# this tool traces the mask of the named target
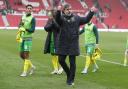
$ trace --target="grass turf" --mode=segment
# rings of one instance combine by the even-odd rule
[[[91,72],[92,68],[92,66],[90,66],[89,71],[87,75],[84,75],[80,74],[80,73],[84,67],[85,59],[85,58],[81,56],[77,57],[77,68],[75,82],[75,86],[73,87],[67,86],[65,82],[66,78],[65,73],[61,75],[51,75],[50,72],[52,71],[51,56],[47,54],[48,55],[43,54],[43,48],[46,37],[46,32],[37,30],[34,34],[33,37],[33,46],[31,54],[32,61],[35,66],[36,66],[36,70],[34,74],[32,76],[28,76],[24,78],[19,76],[22,70],[23,62],[19,57],[18,52],[18,45],[15,40],[16,32],[16,30],[0,30],[0,81],[0,89],[127,89],[128,87],[128,75],[128,67],[124,67],[122,66],[104,62],[100,61],[97,61],[98,65],[99,65],[100,69],[98,72],[94,73]],[[102,59],[105,60],[112,61],[120,63],[123,63],[124,53],[126,42],[126,37],[127,33],[106,32],[100,32],[100,48],[102,49],[103,53]],[[84,35],[80,35],[80,46],[81,52],[83,55],[85,51],[84,46]]]

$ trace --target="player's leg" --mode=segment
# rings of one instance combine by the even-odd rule
[[[23,61],[24,59],[23,52],[20,52],[20,57]]]
[[[29,62],[25,61],[24,50],[24,42],[23,40],[20,44],[20,49],[19,47],[20,52],[20,56],[24,61],[23,67],[23,71],[21,75],[19,76],[27,76],[27,67],[25,67],[29,64],[27,63]]]
[[[63,69],[59,63],[58,61],[59,68],[58,73],[58,74],[62,74],[63,73]]]
[[[97,64],[95,59],[91,59],[91,63],[93,64],[93,68],[92,72],[96,72],[99,68]]]
[[[89,55],[86,55],[85,59],[86,57],[85,61],[86,59],[85,64],[84,70],[80,73],[84,74],[88,73],[87,72],[91,61],[89,60],[91,60]]]
[[[32,63],[29,56],[30,52],[29,50],[28,52],[24,52],[26,56],[25,55],[25,60],[29,61],[28,62],[28,66],[27,73],[28,71],[31,76],[34,72],[34,71],[36,68]]]
[[[95,46],[96,45],[92,46],[92,53],[91,60],[91,64],[93,64],[93,68],[92,72],[96,72],[99,68],[96,62],[96,58],[93,57],[93,53],[94,54],[96,50],[95,51]],[[98,54],[97,55],[98,57]]]
[[[24,52],[23,45],[24,47],[24,42],[20,42],[22,43],[19,43],[19,49],[20,53],[19,54],[21,59],[24,60],[24,55],[23,50]]]
[[[23,54],[24,62],[23,71],[21,75],[19,76],[25,77],[23,76],[27,76],[27,74],[29,67],[29,61],[26,56],[28,56],[28,53],[26,52],[21,53]]]
[[[35,70],[35,66],[34,66],[29,58],[29,52],[24,52],[24,59],[25,61],[24,62],[23,73],[20,75],[24,77],[25,76],[27,76],[28,71],[30,75],[33,74],[34,70]]]
[[[29,56],[30,52],[32,48],[32,40],[28,41],[26,42],[28,43],[26,43],[28,47],[27,46],[26,51],[28,51],[29,52],[27,58],[29,61],[29,70],[30,68],[29,73],[31,76],[34,72],[34,71],[36,68],[32,63]]]
[[[54,41],[50,41],[50,52],[52,56],[52,62],[54,70],[50,73],[53,74],[58,74],[58,69],[59,71],[58,66],[59,68],[58,63],[58,57],[59,56],[55,55],[55,46]]]
[[[90,65],[91,61],[91,57],[94,49],[93,45],[87,45],[86,48],[86,56],[85,67],[83,71],[80,73],[86,74],[88,71],[88,69]]]
[[[57,60],[58,72],[58,74],[62,74],[63,70],[63,69],[60,64],[59,61],[60,60]],[[59,57],[57,56],[56,54],[57,58]]]
[[[124,61],[124,66],[128,65],[127,64],[127,60],[128,54],[128,49],[125,50]]]
[[[52,60],[53,68],[54,68],[53,72],[50,73],[52,74],[58,74],[58,56],[54,55],[52,55]]]
[[[82,72],[80,73],[85,74],[86,74],[89,66],[90,64],[90,55],[89,50],[90,52],[89,45],[86,45],[85,47],[86,51],[85,64],[85,66]]]
[[[30,74],[32,74],[35,68],[35,66],[34,66],[29,58],[29,56],[31,49],[32,45],[32,41],[24,41],[23,50],[24,50],[23,53],[24,61],[23,74],[22,72],[21,76],[27,76],[28,71],[30,70]]]

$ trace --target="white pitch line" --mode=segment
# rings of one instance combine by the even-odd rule
[[[116,62],[109,61],[101,59],[101,60],[98,61],[108,62],[107,63],[115,64],[123,66],[123,64]]]
[[[120,52],[122,53],[102,53],[105,54],[124,54],[124,52]],[[80,54],[84,54],[86,53],[82,53]]]
[[[100,59],[102,60],[98,60],[101,61],[113,64],[124,66],[123,64],[116,62],[114,62],[106,60]],[[84,55],[80,55],[82,57],[86,57]],[[126,66],[128,66],[127,64]]]

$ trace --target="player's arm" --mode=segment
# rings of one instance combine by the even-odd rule
[[[86,17],[80,17],[80,25],[86,24],[87,23],[91,20],[95,12],[96,13],[98,10],[94,5],[90,10]]]
[[[33,33],[35,31],[35,27],[36,23],[35,18],[32,18],[31,24],[31,28],[29,29],[27,29],[25,30],[31,33]]]
[[[80,35],[85,32],[84,27],[80,30],[79,31],[79,35]]]
[[[53,27],[53,21],[50,19],[49,19],[44,27],[44,30],[48,32],[50,32]]]
[[[84,17],[79,17],[80,21],[80,25],[83,25],[89,22],[92,18],[94,14],[94,12],[90,11],[89,11],[88,15]]]
[[[96,26],[93,26],[93,31],[96,38],[96,44],[98,47],[99,41],[99,36],[98,31]]]
[[[44,26],[44,30],[48,32],[49,32],[53,29],[55,29],[57,32],[59,30],[59,26],[55,20],[53,18],[52,20],[48,20],[47,24]]]
[[[19,25],[18,24],[18,28],[19,28],[23,26],[24,24],[21,18]]]

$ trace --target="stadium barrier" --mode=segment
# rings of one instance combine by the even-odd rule
[[[98,29],[98,31],[103,32],[128,32],[128,29]],[[17,27],[0,27],[0,30],[3,30],[1,29],[6,30],[10,30],[8,29],[12,30],[15,30],[19,28]],[[36,27],[36,30],[44,30],[44,27]],[[82,29],[81,27],[80,29]]]

